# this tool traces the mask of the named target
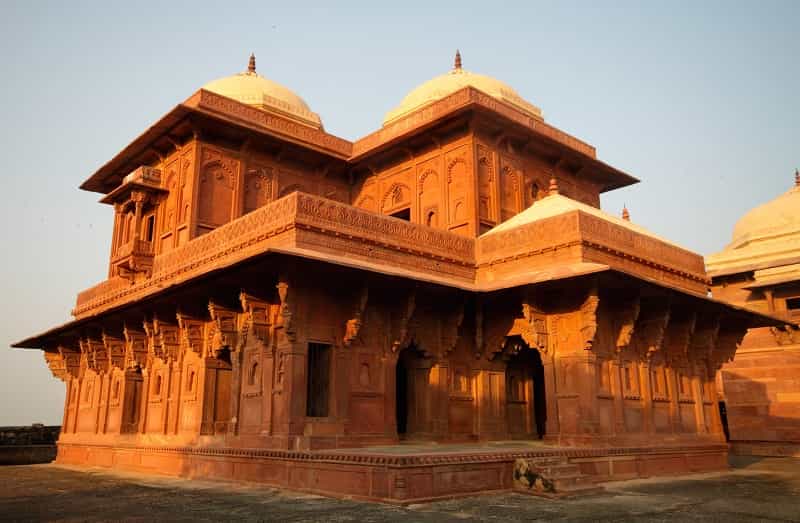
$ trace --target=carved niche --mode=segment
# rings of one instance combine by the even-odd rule
[[[199,176],[198,221],[202,226],[213,228],[229,222],[232,217],[232,210],[234,194],[237,161],[224,155],[220,152],[204,146]]]
[[[396,182],[391,184],[391,185],[384,194],[381,200],[381,211],[385,213],[391,212],[391,211],[411,206],[411,191],[409,187],[402,183]]]
[[[468,216],[467,198],[468,190],[468,166],[463,154],[450,158],[447,164],[447,181],[448,195],[449,221],[449,225],[458,225],[467,220]]]
[[[274,176],[272,167],[263,167],[259,166],[248,169],[245,174],[244,187],[244,213],[248,213],[265,205],[273,199],[273,178]]]
[[[494,196],[494,177],[492,152],[483,146],[478,146],[478,181],[479,203],[479,218],[488,221],[494,221],[495,217],[493,208]]]

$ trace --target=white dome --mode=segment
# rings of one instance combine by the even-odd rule
[[[462,69],[460,53],[456,52],[455,67],[449,72],[431,79],[411,91],[401,102],[398,106],[387,113],[382,124],[386,125],[431,103],[441,99],[465,87],[470,86],[511,105],[523,112],[533,117],[542,120],[542,115],[540,109],[522,98],[514,89],[504,82],[488,76],[474,73]]]
[[[203,86],[203,89],[260,109],[279,113],[301,123],[319,129],[323,128],[320,116],[313,112],[305,101],[299,96],[289,89],[256,73],[255,68],[255,57],[251,55],[250,62],[247,71],[212,81]]]

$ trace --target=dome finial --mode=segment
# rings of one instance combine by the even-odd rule
[[[548,192],[550,196],[559,194],[559,190],[557,181],[555,177],[556,176],[554,176],[550,178]]]
[[[622,214],[622,219],[628,221],[630,221],[630,214],[625,204],[623,205]]]
[[[254,53],[251,53],[249,60],[248,67],[248,73],[254,74],[256,71],[256,62]]]
[[[461,52],[457,49],[455,54],[454,65],[454,70],[461,70],[462,68],[462,61],[460,53]]]

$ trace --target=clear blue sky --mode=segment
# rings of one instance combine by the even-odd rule
[[[249,52],[256,52],[260,73],[297,91],[322,117],[327,131],[353,140],[378,128],[383,116],[413,87],[451,67],[454,49],[461,48],[465,69],[501,78],[544,111],[546,121],[596,146],[599,158],[643,180],[641,184],[603,196],[603,209],[616,214],[626,202],[634,221],[703,255],[723,248],[739,215],[789,189],[795,166],[800,165],[800,1],[722,2],[429,2],[251,2],[13,2],[0,2],[0,145],[2,153],[2,242],[5,254],[0,262],[0,425],[32,422],[61,423],[63,384],[51,377],[40,352],[6,349],[11,342],[68,320],[76,293],[106,277],[112,209],[97,203],[98,195],[76,189],[90,174],[177,103],[210,80],[244,70]]]

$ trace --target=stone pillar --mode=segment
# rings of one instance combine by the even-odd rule
[[[388,352],[381,359],[384,375],[384,388],[383,392],[384,402],[384,420],[385,426],[384,435],[391,437],[397,437],[397,414],[396,407],[397,403],[396,392],[396,366],[398,363],[398,353]]]
[[[260,352],[260,361],[262,369],[261,384],[262,382],[262,414],[261,435],[273,435],[273,406],[275,399],[275,354],[273,349],[261,343]]]
[[[150,373],[148,369],[143,369],[142,372],[141,398],[140,399],[138,433],[142,434],[146,432],[148,412],[150,387]]]
[[[302,435],[305,423],[305,418],[307,395],[307,378],[306,374],[307,360],[307,349],[306,344],[299,341],[291,342],[285,339],[279,340],[285,336],[279,336],[276,352],[283,361],[281,370],[282,378],[282,388],[279,396],[276,400],[282,402],[281,409],[283,415],[275,427],[275,432],[289,437]]]
[[[642,406],[643,432],[647,434],[651,434],[655,432],[655,424],[653,408],[652,385],[651,381],[652,375],[652,367],[650,353],[638,366],[640,374],[640,391]]]
[[[679,393],[679,389],[677,381],[677,375],[673,367],[669,365],[665,370],[670,403],[670,421],[673,433],[678,433],[682,432],[682,426],[680,418]]]
[[[170,400],[172,393],[172,389],[173,373],[172,369],[173,365],[171,358],[162,369],[164,376],[162,379],[162,388],[160,392],[161,397],[162,409],[161,423],[160,424],[162,434],[168,434],[168,426],[170,410]]]
[[[339,345],[335,345],[330,348],[333,351],[332,360],[333,367],[330,393],[333,398],[330,415],[341,423],[343,427],[348,427],[349,421],[349,397],[352,363],[351,365],[352,352],[352,348]]]
[[[590,350],[586,350],[580,358],[580,382],[578,386],[579,394],[579,410],[578,427],[580,435],[589,435],[593,436],[599,433],[599,421],[597,403],[597,358],[595,353]]]
[[[697,434],[708,434],[708,429],[705,417],[703,396],[702,391],[702,384],[700,376],[700,369],[698,365],[693,365],[691,369],[692,370],[691,385],[691,392],[694,400],[696,420],[696,430]]]
[[[544,371],[543,372],[545,382],[544,386],[546,407],[546,436],[553,438],[558,436],[559,432],[558,413],[558,406],[556,388],[554,356],[551,354],[547,354],[542,357]]]
[[[203,360],[204,373],[202,405],[202,418],[200,432],[203,435],[214,435],[216,432],[215,421],[216,423],[217,401],[218,373],[220,368],[220,363],[216,358],[208,357]]]
[[[430,377],[431,397],[431,431],[435,438],[443,438],[449,433],[449,391],[448,380],[449,364],[446,359],[441,359],[431,369]]]
[[[622,374],[623,364],[620,354],[612,360],[613,377],[611,382],[614,405],[614,431],[616,436],[624,436],[626,432],[625,412],[624,408],[625,394],[622,379]]]
[[[231,363],[231,392],[228,431],[229,435],[235,435],[239,433],[240,404],[240,400],[242,392],[242,369],[243,351],[240,347],[239,350],[231,351],[230,355]]]

